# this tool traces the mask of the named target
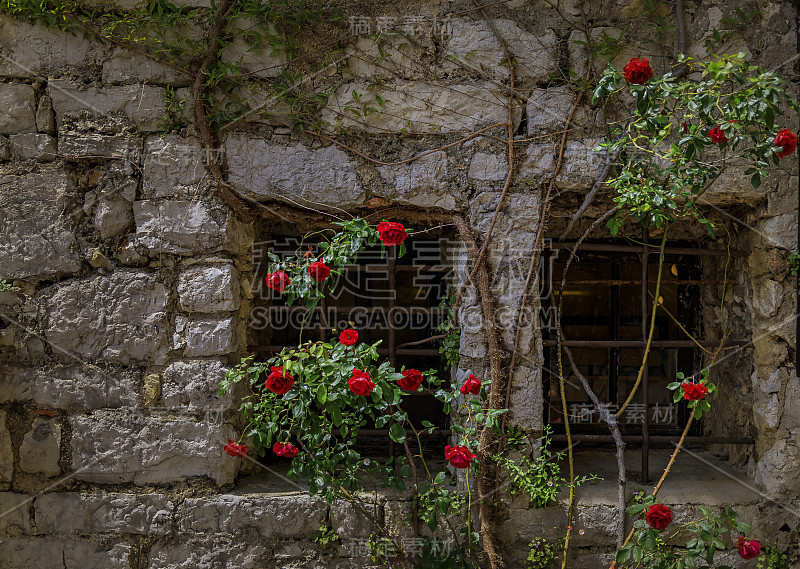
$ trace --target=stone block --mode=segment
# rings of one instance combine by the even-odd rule
[[[552,145],[546,144],[530,144],[527,149],[520,165],[518,173],[518,179],[523,180],[526,178],[531,178],[535,180],[540,180],[546,177],[549,178],[552,174],[555,164],[554,151]]]
[[[170,136],[166,138],[158,137],[149,138],[145,145],[142,197],[146,199],[169,197],[176,197],[178,192],[186,192],[190,195],[198,190],[199,185],[205,175],[204,162],[205,151],[197,139],[183,139],[176,136]]]
[[[783,288],[781,284],[771,279],[766,279],[758,283],[758,286],[754,287],[754,291],[753,306],[759,315],[765,318],[770,318],[775,315],[783,302]]]
[[[469,177],[481,181],[497,182],[505,180],[508,172],[508,164],[506,156],[498,154],[483,153],[479,152],[474,155],[471,161],[468,173]]]
[[[58,153],[66,157],[87,158],[107,158],[128,160],[138,165],[142,152],[142,139],[124,133],[109,135],[93,132],[76,132],[63,128],[59,131]]]
[[[14,458],[10,433],[6,424],[6,412],[0,409],[0,483],[4,483],[11,482],[13,476]]]
[[[37,131],[51,135],[56,135],[56,125],[54,111],[52,107],[52,101],[50,97],[46,95],[40,97],[38,102],[35,120]]]
[[[792,250],[797,249],[797,217],[796,212],[788,212],[761,221],[756,228],[767,242],[772,246]]]
[[[102,359],[124,363],[149,361],[158,362],[163,358],[166,347],[166,321],[165,317],[166,295],[165,287],[152,274],[119,271],[107,276],[99,276],[63,282],[46,289],[45,303],[47,318],[44,337],[55,346],[85,359]]]
[[[252,569],[276,565],[264,565],[261,559],[268,551],[262,546],[250,544],[228,536],[222,535],[203,539],[182,539],[171,542],[157,542],[151,549],[147,569],[221,569],[225,568]]]
[[[564,163],[556,179],[557,185],[561,190],[578,190],[590,188],[596,181],[604,166],[607,154],[604,150],[600,151],[592,150],[600,140],[594,139],[584,139],[586,140],[568,142],[564,155]]]
[[[205,266],[193,265],[181,272],[179,279],[178,288],[181,309],[188,312],[214,312],[238,310],[240,303],[240,289],[238,272],[232,264],[215,264]]]
[[[174,87],[185,87],[190,85],[192,81],[190,74],[182,72],[168,65],[155,61],[148,57],[123,48],[115,49],[111,58],[104,62],[102,69],[103,82],[109,84],[117,84],[144,83],[156,85],[170,85]]]
[[[311,497],[304,493],[288,495],[261,495],[257,496],[221,495],[205,498],[187,498],[179,511],[179,526],[181,531],[190,532],[221,533],[234,533],[247,528],[254,528],[262,538],[279,538],[310,539],[319,528],[326,515],[327,507],[324,501],[318,497]]]
[[[128,559],[131,554],[130,546],[124,543],[103,544],[81,539],[64,539],[36,537],[34,538],[15,538],[0,541],[0,560],[3,560],[3,569],[29,569],[33,567],[37,569],[129,569]]]
[[[34,89],[30,85],[10,84],[0,84],[0,108],[4,109],[0,116],[0,133],[5,134],[36,132],[35,115],[35,96]]]
[[[25,78],[48,74],[48,71],[68,66],[73,66],[83,64],[90,52],[91,44],[90,40],[41,25],[31,25],[4,15],[0,19],[0,45],[4,46],[4,55],[0,62],[0,76]]]
[[[449,191],[445,177],[447,173],[447,153],[440,151],[425,156],[409,163],[397,166],[384,166],[379,169],[381,175],[387,183],[388,190],[374,189],[373,193],[392,202],[415,205],[422,207],[438,207],[449,210],[454,210],[456,206],[455,196]]]
[[[222,450],[226,439],[236,437],[234,429],[228,425],[213,425],[188,420],[155,418],[140,414],[106,411],[92,414],[69,417],[72,427],[72,463],[77,479],[100,483],[166,484],[194,476],[208,476],[219,485],[233,483],[238,461]]]
[[[193,318],[187,322],[179,340],[173,339],[173,349],[179,349],[176,344],[184,348],[184,355],[192,357],[221,355],[233,352],[236,348],[236,325],[233,318]]]
[[[273,26],[269,25],[267,29],[261,28],[254,30],[253,22],[246,18],[238,18],[231,23],[239,32],[233,34],[233,39],[225,45],[220,54],[220,60],[233,63],[242,69],[244,73],[257,77],[271,78],[280,76],[287,63],[286,53],[270,45],[268,37],[276,37],[278,33]],[[244,29],[250,33],[257,31],[262,37],[262,45],[257,47],[245,40]]]
[[[77,199],[66,172],[59,166],[43,166],[25,175],[0,174],[0,227],[4,228],[0,234],[0,278],[12,278],[45,277],[63,273],[76,272],[80,267],[80,256],[76,250],[74,229],[75,225],[75,215],[78,211]]]
[[[171,528],[171,517],[175,507],[173,503],[160,494],[125,494],[121,493],[87,494],[51,492],[38,496],[34,503],[35,517],[38,532],[60,534],[101,534],[105,533],[147,535],[167,535]]]
[[[547,131],[562,131],[574,102],[574,94],[566,85],[549,89],[533,89],[529,95],[527,105],[527,124],[528,134],[532,135]]]
[[[133,215],[130,201],[123,199],[109,199],[101,198],[96,205],[94,215],[94,223],[99,232],[102,239],[107,239],[121,234],[133,224]]]
[[[13,135],[9,136],[11,153],[16,159],[27,160],[35,160],[43,162],[52,162],[58,157],[57,142],[55,138],[46,134],[27,133]]]
[[[36,418],[33,423],[31,430],[25,434],[20,449],[20,468],[25,472],[44,475],[48,477],[58,476],[62,471],[59,465],[61,436],[61,425],[55,420]]]
[[[494,32],[486,21],[458,18],[454,18],[450,25],[450,36],[447,42],[447,55],[461,66],[498,78],[508,77],[509,70],[501,44]],[[531,33],[519,27],[516,22],[506,19],[494,19],[493,24],[515,58],[516,66],[516,76],[520,79],[534,82],[546,80],[548,75],[558,71],[558,42],[555,33],[549,29],[542,33]]]
[[[219,395],[220,391],[219,384],[225,377],[228,368],[219,362],[212,360],[189,360],[172,363],[163,373],[162,399],[163,405],[167,408],[193,412],[202,411],[222,413],[232,406],[232,392],[228,391],[223,397]]]
[[[331,527],[339,536],[340,540],[344,543],[357,538],[367,538],[378,531],[372,519],[378,523],[382,522],[382,514],[380,506],[375,504],[362,504],[364,511],[347,501],[338,500],[330,505],[330,519]]]
[[[366,193],[358,181],[354,165],[346,153],[333,145],[313,150],[300,144],[286,147],[243,135],[228,135],[225,146],[229,170],[229,181],[247,196],[257,199],[279,199],[310,206],[330,206],[347,209],[362,206]]]
[[[224,250],[235,252],[245,250],[253,241],[253,227],[239,222],[227,206],[213,206],[204,202],[180,201],[135,201],[133,207],[137,230],[136,237],[138,243],[148,249],[151,254],[156,255],[163,253],[182,254],[193,254]]]
[[[68,367],[56,366],[43,369],[19,368],[9,368],[0,378],[0,402],[19,401],[31,401],[40,407],[83,411],[92,409],[135,406],[138,398],[135,388],[140,371],[136,370],[102,370],[88,366],[80,367]]]
[[[496,123],[504,123],[508,120],[507,98],[500,87],[494,83],[474,84],[436,84],[420,81],[397,81],[383,84],[379,88],[356,82],[343,85],[336,90],[321,114],[321,118],[332,127],[339,125],[349,129],[385,134],[389,132],[440,133],[471,131]],[[365,106],[379,110],[364,117],[362,110]],[[378,95],[387,101],[382,107],[376,100]],[[353,92],[361,96],[358,103],[354,103]],[[355,115],[351,109],[358,110],[361,116]]]
[[[800,460],[800,449],[794,440],[779,440],[760,456],[755,468],[754,481],[770,496],[776,496],[782,494],[796,495],[800,490],[800,480],[797,476],[797,465]]]
[[[81,111],[88,111],[95,117],[116,113],[126,115],[140,131],[159,131],[158,122],[166,113],[163,88],[143,84],[107,87],[103,88],[91,87],[85,88],[79,84],[64,80],[51,80],[48,86],[48,91],[52,101],[58,125],[62,124],[64,115]]]
[[[9,492],[1,492],[0,498],[0,534],[5,535],[31,534],[30,515],[30,503],[32,499],[29,495]]]
[[[541,370],[522,365],[514,371],[509,413],[509,418],[512,424],[527,432],[539,432],[543,426],[543,406],[541,398],[532,398],[531,394],[541,392]]]

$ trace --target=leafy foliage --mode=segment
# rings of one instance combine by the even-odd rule
[[[594,100],[603,99],[607,104],[625,89],[632,96],[635,109],[632,119],[613,126],[609,135],[599,146],[611,153],[621,148],[621,162],[617,175],[607,183],[615,190],[619,213],[607,223],[613,235],[620,230],[626,217],[633,217],[645,227],[659,227],[686,216],[696,217],[713,235],[713,225],[699,210],[700,199],[734,157],[746,160],[751,165],[745,172],[754,187],[758,187],[768,174],[768,165],[780,163],[773,142],[779,128],[778,120],[786,107],[798,110],[797,102],[786,95],[784,82],[774,74],[746,61],[744,53],[735,55],[713,56],[707,61],[685,58],[681,60],[692,72],[689,78],[677,78],[671,72],[642,84],[620,84],[622,75],[611,67],[606,69],[594,92]],[[718,128],[724,133],[724,142],[714,142],[712,130]]]

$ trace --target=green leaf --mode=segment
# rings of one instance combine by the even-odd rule
[[[624,563],[628,562],[631,557],[631,552],[632,546],[628,545],[619,550],[615,555],[615,559],[617,563]]]
[[[392,440],[397,443],[403,443],[406,439],[406,431],[400,423],[394,423],[389,430],[389,435]]]
[[[320,404],[325,404],[327,397],[327,389],[325,385],[321,384],[317,389],[316,394],[316,398]]]

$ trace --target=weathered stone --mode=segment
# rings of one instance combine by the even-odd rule
[[[91,42],[85,38],[39,25],[31,25],[4,15],[0,17],[0,43],[4,48],[4,54],[0,61],[0,75],[8,77],[18,77],[25,78],[37,75],[47,75],[47,71],[66,66],[78,65],[84,62],[90,50]]]
[[[84,88],[79,84],[63,80],[52,80],[48,87],[56,115],[57,123],[61,124],[65,114],[88,110],[94,117],[115,113],[121,113],[128,117],[140,131],[159,131],[158,121],[166,114],[164,99],[164,89],[147,85],[131,85],[102,88],[92,87]]]
[[[30,85],[10,84],[0,84],[0,107],[3,111],[0,115],[0,133],[7,134],[31,132],[36,132],[35,115],[35,94],[33,89]]]
[[[457,18],[450,23],[451,34],[447,44],[448,56],[457,60],[459,65],[498,77],[508,77],[509,69],[503,49],[495,33],[485,20],[472,20]],[[523,30],[514,21],[506,19],[497,19],[492,22],[515,58],[515,73],[518,78],[538,81],[546,79],[548,75],[558,70],[557,38],[552,30],[536,34]]]
[[[754,287],[754,293],[753,306],[762,317],[769,318],[775,315],[783,301],[783,287],[772,279],[768,279],[760,282],[758,286]]]
[[[27,160],[37,160],[43,162],[51,162],[57,158],[57,143],[55,138],[46,134],[27,133],[12,135],[9,137],[10,143],[10,148],[13,156],[18,159]]]
[[[161,374],[150,374],[145,376],[143,386],[143,398],[144,400],[143,405],[146,407],[154,407],[158,402],[161,392]]]
[[[157,281],[155,275],[123,271],[118,271],[108,276],[98,276],[61,283],[50,288],[45,302],[47,317],[45,336],[53,345],[86,359],[100,358],[125,364],[135,361],[160,361],[164,354],[167,327],[165,317],[166,295],[165,286]]]
[[[229,135],[226,141],[226,155],[229,166],[229,182],[250,197],[283,199],[304,205],[350,208],[360,206],[364,201],[365,193],[358,180],[353,163],[343,151],[334,146],[330,146],[314,150],[299,144],[293,147],[286,147],[241,135]]]
[[[468,173],[469,177],[475,179],[482,181],[499,181],[504,180],[508,172],[508,163],[505,156],[499,154],[479,153],[474,155],[471,161]]]
[[[265,567],[258,561],[267,552],[263,546],[251,544],[222,535],[203,540],[182,540],[172,543],[157,542],[150,551],[148,569],[222,569],[226,568],[251,569],[258,567]]]
[[[233,318],[196,318],[188,321],[180,342],[184,349],[184,355],[192,357],[199,356],[210,356],[227,354],[235,350],[236,326]]]
[[[31,498],[29,495],[7,492],[1,492],[0,498],[0,534],[8,535],[31,534],[30,517],[30,506]]]
[[[520,366],[514,372],[509,411],[510,422],[527,433],[540,431],[543,427],[543,405],[541,399],[532,399],[529,394],[541,392],[541,369],[524,366]]]
[[[770,394],[756,399],[753,404],[753,413],[755,421],[759,427],[759,431],[763,432],[767,429],[774,429],[780,423],[782,408],[777,394]]]
[[[795,212],[788,212],[763,220],[758,224],[757,228],[765,240],[772,246],[793,250],[797,248],[797,216]]]
[[[170,365],[163,373],[163,405],[170,409],[179,409],[192,412],[199,411],[216,412],[221,413],[232,406],[232,392],[228,391],[224,396],[219,396],[220,390],[219,383],[224,379],[228,368],[219,362],[212,360],[191,360],[176,362]]]
[[[797,475],[797,465],[800,460],[800,451],[795,440],[779,440],[760,457],[755,467],[755,482],[764,489],[768,495],[773,496],[783,493],[791,493],[795,496],[800,489],[800,479]]]
[[[279,34],[271,24],[267,29],[259,29],[263,44],[258,47],[253,46],[252,42],[246,40],[244,34],[234,32],[232,41],[228,42],[220,54],[220,60],[236,64],[245,73],[252,76],[269,78],[280,76],[287,63],[287,59],[284,51],[270,44],[270,38],[275,37]],[[252,31],[253,27],[252,21],[246,18],[239,18],[233,21],[231,25],[235,26],[237,30],[247,30]]]
[[[62,128],[59,133],[58,153],[67,157],[102,158],[108,158],[129,160],[134,163],[138,163],[142,152],[142,141],[136,137],[125,134],[106,135],[94,132],[74,132]]]
[[[0,378],[0,402],[13,401],[33,401],[37,406],[71,410],[85,410],[125,406],[132,407],[138,402],[135,387],[138,371],[107,372],[88,366],[84,367],[57,367],[41,370],[37,369],[15,368],[7,370]]]
[[[0,234],[0,278],[23,278],[35,276],[46,277],[54,274],[76,272],[80,267],[80,257],[75,249],[74,220],[72,216],[77,210],[77,201],[70,181],[62,168],[55,166],[44,166],[24,176],[8,175],[0,176],[0,227],[4,228]]]
[[[88,540],[70,538],[66,539],[38,538],[15,538],[0,541],[0,557],[3,561],[3,569],[29,569],[33,566],[37,569],[129,569],[128,559],[130,554],[130,547],[124,543],[109,545],[98,544]]]
[[[800,379],[797,375],[796,370],[792,370],[791,375],[789,376],[783,400],[784,404],[781,423],[781,427],[789,432],[796,432],[800,430],[800,407],[797,403],[800,399]],[[784,374],[786,373],[784,368]]]
[[[336,501],[330,505],[330,521],[332,530],[336,532],[342,541],[360,538],[367,538],[374,534],[378,531],[374,523],[382,523],[381,509],[379,505],[366,503],[362,504],[360,509],[348,501]]]
[[[190,194],[196,191],[205,174],[203,157],[206,153],[197,139],[184,139],[173,136],[165,138],[159,137],[149,138],[146,143],[144,164],[142,197],[146,199],[169,197],[175,197],[179,191]]]
[[[362,83],[345,84],[337,89],[321,113],[321,118],[332,127],[339,126],[383,134],[387,132],[435,133],[476,130],[487,125],[507,122],[507,98],[497,84],[487,83],[482,85],[448,84],[437,85],[429,82],[398,81],[384,84],[378,88]],[[363,107],[375,108],[379,111],[363,116]],[[352,92],[360,94],[359,102],[354,104]],[[377,103],[377,95],[385,100],[384,106]],[[354,107],[362,116],[357,116],[351,111]]]
[[[0,483],[11,482],[13,474],[14,460],[11,437],[6,424],[6,412],[0,409]]]
[[[150,58],[144,55],[136,53],[128,49],[119,48],[115,50],[111,58],[103,64],[102,73],[103,82],[108,84],[131,83],[145,83],[159,85],[170,85],[174,87],[183,87],[191,85],[191,75],[180,71],[168,65],[154,61]]]
[[[238,310],[240,301],[238,272],[232,264],[216,264],[207,266],[194,265],[186,269],[180,274],[178,288],[181,309],[188,312],[213,312]]]
[[[593,150],[599,140],[586,139],[585,140],[568,142],[564,155],[564,163],[556,179],[557,184],[560,189],[576,190],[589,188],[594,184],[603,168],[607,155],[605,151],[597,151]]]
[[[451,211],[456,208],[455,198],[449,190],[444,177],[447,171],[447,156],[445,152],[439,151],[425,156],[410,163],[397,166],[384,166],[379,169],[381,175],[386,181],[390,189],[383,191],[376,188],[373,193],[392,202],[410,204],[425,207],[440,207]]]
[[[151,254],[169,253],[182,254],[191,254],[221,250],[237,252],[249,246],[253,238],[253,227],[239,222],[226,206],[213,207],[206,203],[194,201],[135,201],[133,207],[137,230],[137,242],[147,248]]]
[[[219,485],[232,483],[237,467],[237,460],[227,455],[223,449],[225,439],[237,437],[230,425],[212,425],[189,420],[163,419],[136,414],[106,411],[87,415],[70,417],[72,428],[72,459],[76,478],[90,482],[107,483],[133,482],[138,485],[153,483],[170,483],[192,476],[208,476]]]
[[[44,95],[39,100],[35,116],[36,128],[40,132],[52,135],[56,135],[56,126],[54,110],[53,110],[51,97]]]
[[[61,469],[59,465],[61,436],[61,426],[54,420],[48,420],[38,417],[34,422],[30,431],[25,434],[20,450],[20,467],[24,472],[42,474],[49,477],[55,476],[61,473]]]
[[[327,508],[324,500],[301,493],[289,495],[265,495],[255,496],[221,495],[208,498],[187,498],[179,511],[180,530],[186,532],[233,533],[246,528],[254,528],[262,538],[311,538],[319,528],[321,521],[325,519]]]
[[[425,66],[429,59],[428,55],[433,51],[431,39],[416,34],[413,42],[409,42],[405,36],[400,34],[391,34],[378,37],[370,37],[360,36],[349,43],[344,50],[348,69],[353,75],[371,80],[378,77],[387,77],[413,79],[424,77],[425,73]]]
[[[549,89],[533,89],[529,95],[527,105],[527,127],[529,135],[537,134],[543,131],[563,130],[575,98],[573,92],[566,86]]]
[[[0,161],[8,161],[11,157],[11,152],[10,147],[11,143],[7,137],[0,135]]]
[[[555,162],[552,145],[543,144],[530,144],[527,149],[526,154],[519,168],[518,178],[521,180],[528,178],[539,179],[551,176],[555,166]]]
[[[38,496],[34,503],[36,525],[39,533],[72,534],[96,534],[109,533],[147,535],[167,535],[171,528],[171,515],[175,508],[173,503],[160,494],[134,494],[112,493],[94,495],[86,494],[51,492]]]
[[[130,202],[123,199],[106,199],[100,198],[95,209],[94,220],[95,227],[99,230],[102,239],[106,239],[120,234],[133,224],[133,216]]]

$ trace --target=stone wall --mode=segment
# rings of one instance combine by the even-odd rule
[[[250,467],[224,453],[222,444],[242,427],[235,392],[220,398],[217,383],[246,350],[251,292],[253,226],[239,221],[215,193],[194,124],[165,136],[160,131],[167,85],[186,97],[191,77],[122,48],[1,17],[0,30],[0,275],[14,286],[0,295],[0,513],[0,565],[14,569],[25,567],[152,569],[164,567],[366,567],[345,542],[370,535],[369,523],[348,504],[328,505],[299,493],[249,490],[235,484]],[[480,236],[486,236],[509,166],[503,140],[464,135],[507,120],[508,72],[500,42],[467,1],[386,5],[370,16],[414,14],[428,19],[456,12],[445,33],[426,28],[409,43],[397,38],[387,57],[368,36],[350,36],[343,48],[345,63],[317,79],[320,91],[337,87],[319,114],[329,130],[352,149],[381,160],[379,165],[340,147],[254,115],[229,126],[221,144],[228,182],[247,197],[328,211],[362,212],[387,204],[462,213]],[[748,252],[731,267],[724,304],[719,290],[704,290],[704,318],[709,336],[722,316],[754,344],[725,359],[717,381],[728,397],[706,429],[709,434],[754,436],[755,447],[724,446],[717,449],[771,498],[798,501],[800,383],[795,370],[795,278],[788,273],[788,252],[797,248],[797,164],[786,159],[759,191],[732,177],[709,194],[708,201],[735,217],[719,214],[735,248]],[[511,112],[518,139],[514,181],[500,209],[488,254],[503,349],[510,352],[531,246],[538,230],[545,183],[555,166],[560,133],[575,97],[559,74],[585,73],[589,58],[578,32],[563,21],[582,18],[576,1],[559,1],[560,13],[542,1],[513,1],[488,11],[515,58],[517,82]],[[687,4],[689,53],[699,53],[711,30],[738,5],[762,9],[758,23],[733,35],[724,51],[746,51],[770,67],[795,54],[795,13],[788,3],[703,0]],[[546,237],[556,237],[603,167],[604,156],[591,150],[602,134],[602,112],[584,100],[573,119]],[[512,380],[512,421],[532,434],[542,429],[542,350],[536,294],[532,294]],[[598,34],[613,34],[630,23],[635,42],[613,60],[618,65],[634,54],[649,54],[658,74],[667,70],[669,51],[650,42],[647,22],[636,18],[641,2],[591,2],[585,14]],[[575,568],[601,567],[612,552],[613,500],[583,493],[576,514],[586,534],[576,538]],[[509,559],[524,559],[527,541],[563,524],[563,505],[539,512],[511,499],[501,533]],[[457,379],[488,372],[487,349],[476,292],[469,286],[459,314],[463,326]],[[786,518],[785,542],[796,536],[798,520],[752,496],[732,501],[686,497],[682,503],[745,504],[750,523],[776,533],[775,520]],[[243,52],[232,44],[223,57],[244,58],[266,79],[288,64],[281,54]],[[370,496],[377,519],[401,525],[407,495]],[[367,106],[387,99],[385,109],[358,120],[345,110],[355,90]],[[342,540],[325,551],[312,538],[327,523]],[[685,229],[684,238],[723,249],[729,243]],[[452,258],[459,280],[466,281],[465,249]],[[604,210],[596,204],[579,223],[574,236]],[[249,94],[255,106],[268,103],[255,87]],[[443,148],[414,161],[392,166],[434,148]],[[501,139],[507,135],[502,127],[489,131]]]

